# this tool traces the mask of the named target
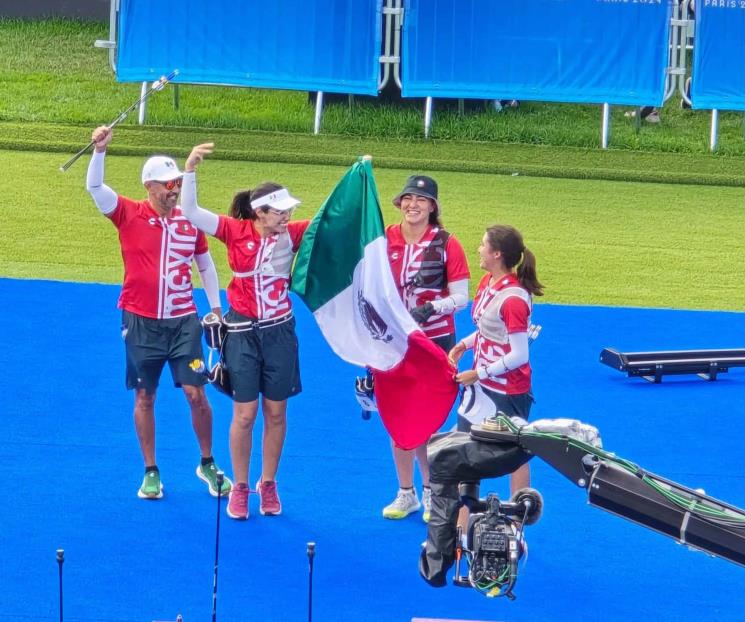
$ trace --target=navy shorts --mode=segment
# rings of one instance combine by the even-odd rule
[[[451,334],[433,338],[430,339],[443,350],[447,355],[454,346],[456,342],[454,333]]]
[[[175,386],[180,387],[184,385],[201,386],[207,382],[204,373],[204,356],[201,342],[202,330],[196,312],[176,318],[152,319],[122,310],[122,335],[125,344],[126,358],[126,385],[128,389],[144,389],[150,394],[157,389],[164,364],[168,362]]]
[[[295,331],[295,318],[291,318],[275,325],[262,326],[257,324],[249,330],[238,332],[228,332],[223,349],[223,360],[229,375],[235,402],[251,402],[257,399],[260,393],[272,401],[281,401],[298,394],[302,390],[299,367],[298,341]],[[228,324],[249,322],[253,318],[248,318],[231,309],[225,316],[225,320]]]
[[[517,416],[527,421],[529,416],[532,405],[535,401],[533,395],[530,391],[525,393],[512,395],[500,393],[487,389],[481,386],[483,393],[493,401],[497,410],[502,412],[509,417]],[[459,414],[457,424],[457,431],[464,432],[470,432],[471,426],[471,422]]]

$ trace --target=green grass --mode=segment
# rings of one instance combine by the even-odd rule
[[[613,110],[612,150],[598,150],[600,107],[524,102],[519,110],[496,113],[480,109],[460,117],[448,102],[438,101],[432,140],[422,140],[421,102],[408,102],[396,107],[364,102],[352,108],[342,104],[327,106],[322,136],[312,136],[313,108],[305,93],[182,85],[178,111],[168,91],[152,97],[146,127],[138,127],[133,116],[117,129],[108,164],[107,182],[119,192],[136,198],[144,195],[138,178],[144,155],[165,151],[183,159],[193,144],[213,139],[218,150],[200,173],[200,198],[204,205],[223,212],[235,190],[269,178],[285,183],[305,200],[302,216],[311,216],[349,164],[360,154],[372,153],[387,223],[398,219],[388,202],[411,172],[433,173],[440,184],[446,226],[464,242],[477,281],[476,247],[486,224],[505,221],[521,229],[538,258],[539,274],[550,302],[686,308],[745,310],[745,289],[739,285],[745,212],[741,209],[745,172],[742,115],[722,114],[720,153],[707,154],[708,114],[677,110],[675,101],[663,110],[663,124],[636,129],[619,108]],[[89,139],[91,128],[112,119],[139,96],[139,85],[115,83],[105,53],[92,47],[93,40],[107,37],[107,24],[56,20],[30,21],[0,19],[0,218],[4,242],[0,249],[0,276],[119,283],[122,271],[116,231],[95,209],[83,186],[87,156],[64,175],[57,168]],[[211,243],[224,287],[228,279],[224,249]]]
[[[442,171],[438,176],[446,226],[458,236],[466,249],[476,282],[479,274],[475,249],[486,225],[503,221],[519,227],[538,259],[539,276],[547,286],[546,302],[686,308],[745,310],[745,288],[741,287],[742,232],[745,228],[745,212],[741,209],[742,191],[736,188],[503,176]],[[0,249],[0,274],[11,277],[104,282],[120,282],[122,269],[115,229],[97,211],[83,187],[87,157],[66,174],[59,174],[60,154],[0,151],[0,197],[0,216],[4,242]],[[286,184],[305,201],[297,217],[311,217],[347,166],[314,165],[210,160],[200,170],[200,204],[224,212],[234,191],[271,178]],[[124,195],[143,197],[139,178],[142,157],[109,156],[106,182]],[[396,222],[397,213],[388,200],[398,192],[410,170],[375,169],[386,222]],[[223,287],[228,279],[224,250],[219,242],[211,241]]]
[[[31,21],[0,19],[0,121],[22,122],[75,123],[87,126],[108,122],[139,97],[139,84],[117,84],[108,65],[108,52],[91,47],[95,39],[108,37],[108,24],[59,20]],[[153,97],[149,105],[148,122],[157,125],[292,132],[307,134],[313,127],[313,108],[304,92],[258,90],[183,85],[180,92],[180,108],[175,111],[171,97],[166,92]],[[599,145],[600,107],[594,106],[524,102],[520,109],[497,113],[475,105],[476,111],[460,116],[449,102],[438,100],[432,138],[462,141],[488,141],[512,144],[568,146],[594,150]],[[633,122],[623,117],[623,109],[613,108],[611,146],[616,149],[650,152],[707,154],[709,119],[707,112],[679,111],[676,99],[663,109],[663,122],[658,126],[643,125],[638,132]],[[405,141],[417,150],[422,143],[422,102],[416,101],[393,107],[365,101],[351,109],[345,104],[329,104],[324,115],[323,132],[330,135]],[[727,161],[723,156],[745,156],[742,113],[722,113],[720,120],[720,156],[705,156],[714,161]],[[462,148],[460,162],[468,163],[470,150]]]
[[[146,156],[156,151],[185,157],[195,143],[214,141],[217,147],[215,159],[335,165],[346,165],[355,156],[367,153],[374,155],[377,168],[403,168],[434,173],[438,171],[469,172],[566,178],[737,186],[745,186],[745,168],[740,158],[718,158],[695,154],[636,152],[620,150],[607,151],[565,147],[436,140],[415,142],[367,138],[211,128],[119,126],[115,131],[116,138],[111,148],[113,154]],[[41,123],[0,122],[0,149],[61,152],[60,164],[89,141],[91,127]]]

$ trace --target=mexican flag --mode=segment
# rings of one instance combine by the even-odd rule
[[[384,226],[370,161],[362,160],[352,166],[322,205],[305,234],[298,253],[292,279],[292,290],[300,296],[311,310],[324,336],[333,350],[345,361],[374,370],[376,400],[381,419],[396,444],[405,449],[412,449],[424,443],[444,423],[457,395],[457,385],[453,379],[454,371],[442,350],[427,338],[406,310],[396,288],[387,256]]]

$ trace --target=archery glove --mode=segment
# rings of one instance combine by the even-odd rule
[[[431,316],[435,312],[433,304],[431,302],[427,302],[412,309],[410,313],[413,319],[420,325],[425,323]]]

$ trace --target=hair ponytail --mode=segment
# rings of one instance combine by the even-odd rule
[[[517,273],[518,279],[523,287],[532,295],[537,296],[542,296],[544,286],[538,281],[536,270],[536,261],[535,256],[527,247],[523,247],[523,259],[517,269]]]
[[[251,207],[252,194],[250,190],[244,190],[235,194],[231,203],[229,211],[229,215],[234,218],[244,220],[256,220],[256,215]]]
[[[240,191],[234,195],[229,211],[229,216],[237,219],[248,220],[256,220],[257,216],[255,211],[251,206],[251,202],[271,193],[283,188],[283,186],[274,182],[263,182],[251,190]],[[268,207],[258,208],[265,212],[268,211]]]

